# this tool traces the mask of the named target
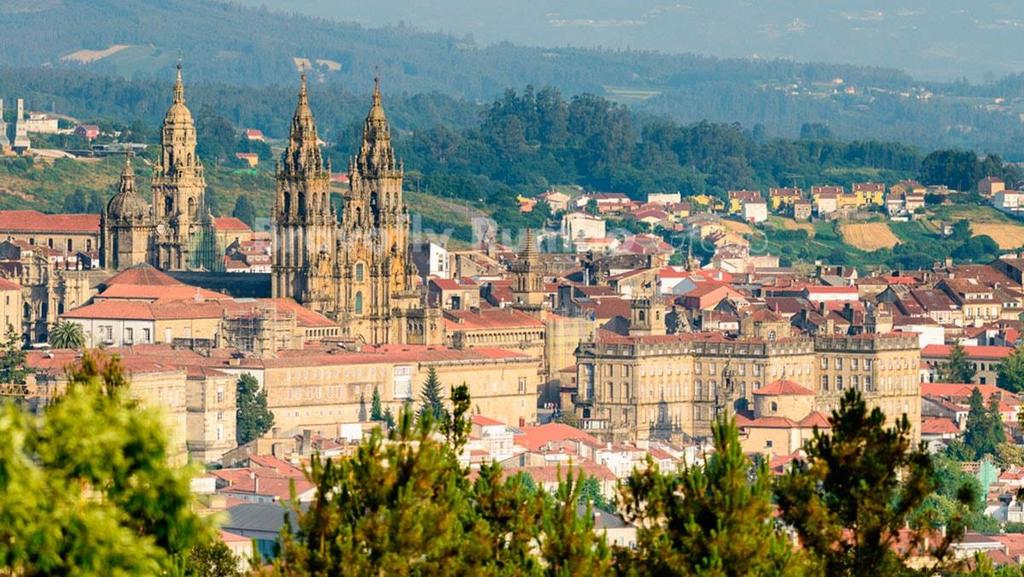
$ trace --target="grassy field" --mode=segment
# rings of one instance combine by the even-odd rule
[[[978,222],[980,223],[972,223],[971,228],[972,234],[976,236],[985,235],[989,236],[998,244],[1001,249],[1012,249],[1024,246],[1024,227],[1019,224],[1007,223]]]
[[[845,223],[840,226],[840,233],[845,243],[861,250],[870,251],[886,248],[891,248],[899,244],[900,240],[890,229],[886,222],[869,222],[867,223]]]
[[[791,218],[776,216],[769,216],[769,220],[775,227],[787,230],[803,230],[807,232],[809,237],[813,238],[816,232],[816,229],[814,225],[808,222],[798,222]]]

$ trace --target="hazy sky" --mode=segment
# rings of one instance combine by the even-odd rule
[[[375,26],[403,22],[422,30],[472,35],[481,44],[505,41],[538,46],[579,46],[652,49],[667,52],[689,52],[728,57],[778,57],[903,68],[915,76],[930,79],[950,79],[964,75],[976,81],[1024,70],[1024,0],[768,0],[693,0],[682,2],[651,0],[409,0],[240,0],[243,4],[296,11],[317,16]]]

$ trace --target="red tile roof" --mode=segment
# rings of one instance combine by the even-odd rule
[[[980,346],[966,345],[962,347],[968,358],[974,359],[995,360],[1000,360],[1007,357],[1012,353],[1014,349],[1010,347],[994,346]],[[948,345],[938,345],[932,344],[924,347],[921,352],[922,358],[948,358],[952,347]]]
[[[922,420],[921,429],[921,434],[950,434],[955,435],[959,433],[959,429],[953,420],[948,418],[926,418]]]
[[[144,265],[135,266],[127,269],[106,280],[104,284],[108,287],[118,284],[149,285],[167,286],[174,285],[185,285],[177,280],[149,265]]]
[[[35,210],[10,210],[8,211],[0,211],[0,232],[44,232],[90,234],[99,234],[100,224],[100,214],[45,214]]]
[[[809,428],[817,427],[819,429],[831,429],[831,424],[829,420],[825,415],[818,411],[813,411],[801,420],[798,424],[802,427]]]
[[[0,278],[0,290],[7,291],[20,291],[21,287],[19,284],[6,279]]]
[[[214,227],[217,232],[252,232],[250,227],[246,223],[235,217],[214,217]]]
[[[506,307],[495,309],[482,309],[477,311],[465,310],[444,311],[446,329],[450,331],[495,329],[506,328],[543,328],[544,323],[531,315],[515,309]]]
[[[520,428],[522,435],[516,435],[514,440],[515,444],[522,446],[531,451],[536,451],[551,443],[572,440],[584,441],[593,445],[601,444],[595,437],[581,430],[562,423],[549,423],[544,425],[525,427]]]
[[[800,396],[814,396],[814,392],[792,381],[786,380],[777,380],[759,389],[753,391],[753,395],[766,396],[789,396],[793,395]]]

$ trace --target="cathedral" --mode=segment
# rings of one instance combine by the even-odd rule
[[[365,121],[361,147],[349,162],[349,187],[343,194],[344,208],[339,215],[331,201],[331,168],[322,153],[303,75],[287,146],[276,168],[271,294],[276,298],[289,298],[338,322],[344,336],[368,343],[440,344],[444,339],[444,323],[439,309],[425,308],[409,249],[410,215],[402,197],[403,167],[394,154],[379,83],[376,79],[370,109]],[[163,123],[159,158],[153,167],[151,205],[138,192],[131,156],[126,158],[118,189],[101,216],[101,254],[105,268],[119,270],[145,263],[166,271],[220,271],[212,215],[206,204],[203,166],[196,154],[196,133],[192,116],[186,105],[180,63],[170,106]]]
[[[145,263],[169,271],[194,270],[218,270],[221,264],[216,251],[212,215],[205,201],[206,186],[202,164],[196,154],[196,132],[192,114],[186,106],[181,66],[179,63],[171,105],[163,121],[159,159],[154,163],[151,187],[152,206],[137,192],[134,171],[130,156],[126,158],[117,193],[111,199],[101,217],[101,262],[106,269],[119,270]]]
[[[409,255],[409,214],[402,197],[403,169],[392,149],[389,126],[382,103],[379,80],[375,80],[371,106],[364,123],[362,145],[349,164],[349,182],[341,215],[337,214],[330,200],[330,168],[323,158],[303,76],[288,142],[277,171],[273,220],[275,228],[272,287],[274,296],[290,298],[339,322],[345,335],[370,343],[439,344],[443,339],[443,322],[438,309],[424,308],[412,260]]]

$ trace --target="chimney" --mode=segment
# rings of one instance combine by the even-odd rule
[[[304,429],[302,432],[302,438],[300,450],[300,455],[306,455],[308,451],[311,451],[312,431],[309,429]]]

